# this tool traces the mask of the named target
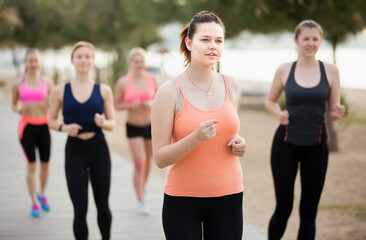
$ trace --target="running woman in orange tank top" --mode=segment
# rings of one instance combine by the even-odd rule
[[[133,48],[130,52],[128,59],[128,63],[130,71],[127,75],[123,76],[116,84],[115,91],[115,106],[116,110],[127,110],[126,131],[127,138],[134,164],[133,181],[138,201],[137,210],[138,213],[149,214],[149,210],[146,205],[144,195],[145,186],[149,175],[152,155],[151,130],[151,104],[158,86],[157,82],[150,72],[146,71],[145,60],[145,51],[141,48]]]
[[[32,217],[37,217],[41,216],[41,210],[46,211],[50,211],[50,206],[45,195],[46,186],[48,181],[48,175],[51,141],[50,132],[48,126],[48,116],[47,112],[49,103],[48,104],[49,95],[54,85],[53,80],[40,75],[41,59],[40,52],[36,49],[29,49],[26,54],[25,59],[25,73],[23,77],[13,85],[12,92],[12,109],[21,115],[19,127],[19,137],[27,162],[27,184],[32,203],[30,213]],[[37,176],[36,149],[38,149],[40,158],[40,188],[37,194],[36,174]],[[21,104],[18,103],[21,99]]]
[[[181,33],[181,42],[180,51],[184,54],[188,68],[172,81],[164,83],[159,89],[154,100],[152,108],[152,129],[153,151],[156,164],[161,168],[168,167],[163,206],[163,225],[166,239],[218,239],[226,239],[237,240],[242,239],[243,221],[243,214],[242,210],[243,196],[242,171],[238,157],[242,157],[246,151],[247,145],[244,139],[238,135],[239,123],[237,112],[238,98],[238,84],[233,78],[224,76],[213,71],[213,67],[218,63],[224,49],[225,28],[220,18],[213,13],[204,11],[197,13]]]

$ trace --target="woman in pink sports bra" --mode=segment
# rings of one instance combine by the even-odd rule
[[[207,240],[218,239],[242,240],[243,227],[243,186],[242,171],[239,158],[243,156],[247,147],[245,140],[238,135],[240,124],[237,112],[237,108],[239,97],[237,80],[212,71],[214,66],[218,63],[224,49],[225,27],[220,18],[211,12],[204,11],[196,14],[190,22],[182,31],[180,35],[181,41],[180,50],[184,55],[188,68],[173,80],[165,83],[161,86],[156,94],[152,108],[152,134],[154,159],[158,167],[167,169],[162,217],[165,236],[167,240],[173,239],[178,240],[203,239]]]
[[[115,87],[115,106],[116,110],[127,110],[126,129],[126,133],[128,140],[130,150],[134,163],[133,181],[138,201],[137,212],[143,214],[149,214],[149,210],[146,205],[144,197],[144,190],[149,175],[152,155],[151,130],[151,105],[155,95],[158,85],[157,81],[150,72],[146,71],[145,60],[145,51],[141,48],[133,48],[130,52],[128,59],[129,73],[118,80]]]
[[[27,176],[26,176],[28,188],[32,203],[31,211],[31,216],[38,217],[41,215],[41,208],[45,211],[49,211],[50,207],[44,194],[47,186],[51,139],[48,124],[48,116],[47,112],[48,104],[48,97],[54,85],[53,80],[40,75],[39,69],[41,65],[40,52],[36,49],[31,49],[27,51],[25,58],[25,73],[23,77],[12,86],[12,109],[21,115],[19,127],[19,137],[27,162]],[[37,172],[36,155],[36,148],[38,148],[41,163],[40,178],[40,189],[37,194],[36,174]],[[18,103],[20,99],[21,104]]]

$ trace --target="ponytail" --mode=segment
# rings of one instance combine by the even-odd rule
[[[179,49],[182,54],[183,54],[185,58],[185,62],[184,66],[186,67],[190,62],[191,57],[191,53],[187,48],[185,41],[185,40],[188,35],[189,24],[186,24],[186,25],[182,31],[181,30],[180,37],[181,41],[180,45],[180,49]]]

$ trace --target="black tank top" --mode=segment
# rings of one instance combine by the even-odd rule
[[[76,123],[83,127],[78,133],[89,132],[96,132],[98,136],[99,134],[103,135],[101,128],[96,125],[94,119],[94,114],[97,113],[102,114],[104,110],[104,102],[100,92],[100,84],[94,84],[93,90],[91,96],[87,101],[83,103],[79,103],[74,97],[72,93],[70,83],[66,83],[64,91],[63,104],[63,112],[64,122],[67,124]]]
[[[324,115],[328,98],[330,93],[330,89],[323,63],[319,61],[321,76],[320,82],[317,86],[310,88],[305,88],[297,84],[295,80],[294,74],[297,62],[297,61],[293,63],[285,88],[286,108],[289,113],[289,123],[286,127],[285,141],[292,144],[303,146],[308,146],[321,143],[322,134],[326,134],[325,130]]]

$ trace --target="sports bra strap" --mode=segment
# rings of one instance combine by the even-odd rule
[[[173,82],[177,90],[178,96],[178,112],[179,112],[182,106],[183,98],[182,94],[178,85],[176,81],[177,80],[173,80]]]

